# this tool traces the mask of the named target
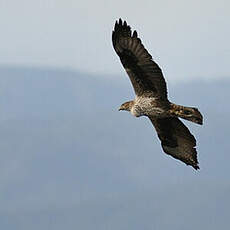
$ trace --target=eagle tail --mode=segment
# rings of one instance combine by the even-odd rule
[[[203,124],[203,117],[202,115],[197,108],[191,107],[189,107],[178,105],[171,103],[170,108],[170,114],[173,116],[179,117],[190,121],[201,125]]]

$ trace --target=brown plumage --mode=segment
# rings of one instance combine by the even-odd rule
[[[180,160],[196,169],[199,169],[196,148],[196,140],[185,125],[180,121],[178,117],[194,122],[198,124],[202,124],[203,120],[201,113],[196,108],[177,105],[170,102],[167,97],[166,83],[160,68],[152,59],[152,57],[144,47],[135,30],[132,34],[130,26],[124,21],[120,20],[116,21],[112,37],[113,46],[121,61],[130,79],[134,89],[136,97],[133,101],[129,101],[122,104],[119,110],[123,110],[130,111],[135,117],[144,116],[148,116],[156,130],[164,152],[175,158]]]

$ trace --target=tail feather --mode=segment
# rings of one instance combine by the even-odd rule
[[[170,114],[173,116],[179,117],[190,121],[201,125],[203,124],[203,117],[202,115],[197,108],[191,107],[187,107],[179,105],[178,105],[171,103]]]

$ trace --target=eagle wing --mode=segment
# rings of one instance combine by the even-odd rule
[[[137,96],[142,96],[143,94],[146,96],[158,97],[163,99],[167,98],[167,94],[166,83],[163,76],[162,72],[159,66],[152,59],[152,57],[144,47],[140,39],[139,39],[136,31],[132,32],[130,26],[124,21],[123,23],[120,18],[119,22],[116,21],[112,37],[113,46],[116,52],[120,58],[121,62],[125,69],[128,74]]]
[[[164,152],[179,160],[183,161],[185,164],[190,165],[197,170],[198,169],[199,169],[197,157],[197,154],[195,146],[196,146],[196,141],[194,137],[190,132],[188,128],[177,118],[173,117],[161,118],[153,118],[149,117],[155,128],[157,132],[158,136],[161,141],[162,149],[163,147]]]

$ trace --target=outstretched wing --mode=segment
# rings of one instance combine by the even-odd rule
[[[166,85],[162,72],[160,68],[152,59],[152,57],[144,47],[140,39],[139,39],[136,31],[132,32],[130,26],[127,25],[126,21],[122,22],[121,18],[118,22],[116,21],[112,37],[113,46],[121,61],[125,69],[128,74],[134,88],[136,95],[139,96],[144,95],[142,94],[163,98],[167,98],[167,94]]]
[[[178,118],[172,117],[157,119],[149,117],[155,128],[157,132],[158,136],[161,141],[162,149],[163,147],[164,152],[170,155],[175,158],[180,160],[196,169],[199,169],[197,158],[197,154],[195,146],[196,146],[196,141],[194,137],[190,132],[189,130]]]

